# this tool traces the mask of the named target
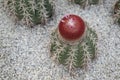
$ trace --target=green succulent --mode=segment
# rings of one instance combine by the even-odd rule
[[[49,18],[53,15],[54,11],[53,4],[54,0],[4,0],[5,5],[4,5],[6,9],[10,11],[11,13],[12,14],[17,17],[17,19],[22,21],[26,24],[32,26],[30,25],[35,25],[40,23],[44,24],[47,20]]]
[[[120,24],[120,0],[116,2],[114,6],[114,12],[115,22],[119,22],[117,23]]]
[[[74,45],[66,44],[60,41],[57,34],[57,31],[55,31],[52,33],[51,42],[50,53],[51,51],[51,57],[55,59],[54,60],[58,63],[62,64],[68,67],[70,71],[71,70],[75,68],[80,68],[85,67],[83,68],[87,67],[88,63],[96,57],[96,52],[97,48],[96,47],[97,43],[96,43],[98,39],[96,32],[94,31],[90,28],[88,28],[86,32],[86,36],[83,41],[78,43],[79,44]]]
[[[71,1],[84,7],[87,5],[91,5],[94,4],[92,5],[98,4],[100,0],[69,0]]]

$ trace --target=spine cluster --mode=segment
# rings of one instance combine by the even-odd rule
[[[35,25],[40,23],[42,24],[46,23],[46,22],[48,19],[49,18],[53,15],[54,9],[53,10],[54,5],[53,7],[54,0],[4,0],[4,5],[5,9],[6,9],[16,18],[24,23],[29,26]]]

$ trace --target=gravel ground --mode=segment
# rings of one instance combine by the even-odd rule
[[[45,26],[41,25],[36,26],[33,28],[29,28],[25,26],[17,24],[14,24],[14,23],[6,14],[1,7],[1,2],[0,5],[0,80],[120,80],[120,28],[116,23],[115,25],[112,16],[112,8],[113,4],[118,0],[105,0],[103,4],[95,6],[88,7],[87,6],[85,10],[81,9],[79,5],[71,4],[66,1],[68,0],[57,0],[56,3],[56,10],[55,15],[52,20],[48,22]],[[76,76],[70,76],[70,75],[64,66],[55,64],[50,58],[49,55],[49,50],[50,34],[52,30],[56,28],[58,24],[60,19],[65,15],[70,13],[75,14],[76,14],[80,16],[86,21],[89,23],[90,27],[97,31],[98,37],[99,37],[98,44],[98,56],[96,60],[91,63],[87,72],[82,71],[84,70],[79,69],[75,72]]]

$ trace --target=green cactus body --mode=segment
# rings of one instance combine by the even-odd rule
[[[99,0],[89,0],[89,3],[92,4],[98,4],[99,2]]]
[[[71,1],[84,7],[87,5],[91,5],[94,4],[92,5],[98,4],[100,0],[71,0]]]
[[[76,4],[85,5],[85,2],[87,1],[83,0],[74,0],[74,1]]]
[[[8,3],[4,6],[8,6],[6,8],[15,15],[18,19],[19,20],[23,21],[25,24],[30,25],[35,25],[41,23],[45,23],[49,17],[50,18],[52,16],[54,11],[53,6],[53,2],[54,0],[53,1],[47,0],[6,0],[3,2]]]
[[[116,2],[114,6],[114,10],[115,22],[119,22],[117,23],[120,24],[120,0]]]
[[[51,53],[52,59],[54,56],[54,60],[61,64],[62,64],[68,67],[69,69],[70,70],[75,68],[86,67],[87,67],[87,66],[89,62],[90,61],[95,58],[96,54],[96,48],[97,42],[96,44],[98,37],[97,39],[97,35],[96,32],[91,29],[92,28],[87,28],[86,35],[86,37],[82,40],[84,41],[77,43],[79,44],[74,45],[70,45],[60,41],[58,37],[57,31],[56,31],[52,33],[51,42]]]

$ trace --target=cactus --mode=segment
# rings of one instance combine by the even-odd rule
[[[69,71],[71,72],[73,69],[78,68],[83,68],[87,69],[87,67],[90,61],[94,59],[96,56],[96,52],[97,48],[96,47],[97,43],[96,43],[98,38],[96,32],[94,31],[86,25],[86,30],[84,34],[85,34],[85,36],[81,41],[81,37],[79,41],[79,38],[77,43],[73,44],[71,44],[71,40],[69,43],[65,42],[62,40],[61,40],[59,36],[61,34],[58,34],[58,29],[57,29],[50,35],[52,36],[51,39],[51,45],[50,50],[52,59],[56,61],[56,62],[64,65],[67,66]],[[77,22],[78,25],[78,23],[77,21],[75,24],[75,26]],[[65,24],[65,25],[69,23],[69,20],[68,23]],[[70,25],[72,25],[71,22]],[[63,19],[62,21],[64,22]],[[65,27],[67,27],[66,25]],[[76,40],[74,41],[76,42]],[[75,18],[74,19],[75,21]]]
[[[92,5],[93,4],[94,5],[99,3],[101,1],[99,0],[70,0],[70,1],[80,5],[83,7],[87,6],[88,5]]]
[[[120,0],[116,2],[114,6],[114,14],[115,22],[118,22],[120,25]]]
[[[18,20],[23,22],[24,23],[29,26],[35,25],[41,23],[41,24],[45,24],[48,19],[49,18],[53,15],[54,11],[53,7],[54,0],[4,0],[4,4],[5,8],[11,12],[11,14],[15,16],[15,18],[16,16]]]

